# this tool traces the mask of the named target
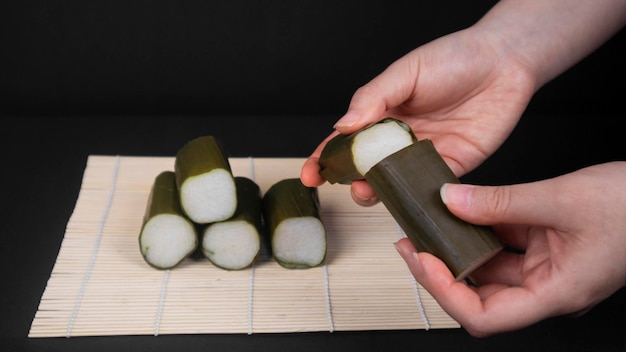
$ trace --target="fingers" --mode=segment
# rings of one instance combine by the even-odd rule
[[[305,161],[302,167],[300,177],[301,181],[305,186],[312,187],[317,187],[323,184],[325,181],[319,173],[320,169],[318,157],[311,156]]]
[[[427,290],[445,311],[471,334],[475,336],[487,336],[493,334],[522,328],[547,317],[550,313],[545,301],[541,302],[535,292],[523,287],[512,287],[503,283],[483,285],[477,288],[470,287],[464,282],[457,282],[452,274],[443,262],[429,253],[416,253],[409,240],[405,238],[399,241],[396,245],[398,251],[407,264],[411,272],[419,283]]]
[[[385,117],[386,111],[396,107],[406,101],[413,95],[415,83],[417,79],[417,71],[412,67],[411,62],[408,58],[404,57],[395,62],[379,75],[356,91],[351,100],[347,113],[334,125],[335,129],[342,133],[347,134],[354,132]]]
[[[520,254],[507,251],[501,251],[493,258],[470,274],[470,278],[472,282],[478,285],[484,285],[497,283],[509,286],[519,286],[523,284],[524,277],[523,272],[523,264],[524,256]]]
[[[405,102],[412,96],[414,89],[414,83],[417,78],[417,72],[407,57],[403,57],[392,64],[382,73],[356,91],[351,100],[348,110],[344,116],[337,121],[334,127],[335,131],[320,144],[303,165],[300,178],[303,183],[308,186],[319,186],[325,181],[319,174],[319,157],[323,148],[329,139],[340,133],[350,134],[384,118],[387,111]],[[376,203],[377,199],[373,198],[371,190],[357,186],[353,191],[353,196],[358,204],[371,205]]]
[[[555,218],[559,212],[554,206],[555,202],[554,192],[549,181],[542,181],[533,183],[499,186],[476,186],[464,184],[444,184],[440,191],[442,200],[453,214],[471,223],[482,225],[510,224],[548,225],[554,222]]]
[[[300,179],[305,186],[312,187],[317,187],[321,185],[326,181],[320,174],[319,158],[324,147],[329,140],[335,137],[340,132],[334,131],[322,142],[304,163],[301,170]],[[366,183],[368,182],[358,180],[353,182],[351,185],[351,197],[356,203],[362,206],[372,206],[378,203],[379,200],[372,188]]]
[[[528,245],[528,236],[530,231],[532,227],[527,225],[507,224],[497,224],[492,226],[497,236],[502,243],[507,245],[512,248],[521,251],[525,251]]]
[[[353,200],[359,205],[368,207],[377,204],[379,200],[374,191],[367,183],[366,181],[357,180],[352,182],[351,187],[351,195]]]
[[[364,181],[354,181],[351,185],[351,196],[355,203],[367,207],[375,205],[379,202],[379,200],[372,188]],[[319,172],[320,168],[317,157],[311,156],[305,162],[302,168],[300,177],[303,184],[309,187],[316,187],[324,183],[326,181],[320,176]]]
[[[336,136],[340,132],[334,131],[327,137],[323,140],[309,157],[305,161],[301,170],[300,178],[302,182],[305,186],[312,187],[316,187],[321,185],[326,181],[319,173],[320,169],[319,162],[319,158],[324,147],[328,141]]]

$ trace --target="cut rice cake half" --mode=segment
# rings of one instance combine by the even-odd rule
[[[340,134],[329,140],[321,153],[319,161],[320,169],[320,175],[330,183],[350,184],[352,181],[362,179],[371,168],[387,156],[412,144],[417,140],[410,127],[405,123],[399,120],[391,118],[386,118],[352,134],[348,135]]]
[[[176,155],[175,166],[176,179],[182,208],[186,215],[194,222],[200,224],[205,224],[229,219],[234,214],[236,207],[236,192],[234,180],[229,162],[220,145],[213,136],[203,136],[190,141],[181,148]]]
[[[326,246],[325,231],[322,223],[319,218],[308,216],[286,218],[275,229],[272,236],[272,249],[273,255],[277,262],[282,266],[290,269],[309,268],[318,266],[323,262],[326,252]]]
[[[203,231],[201,250],[205,257],[209,259],[214,265],[227,270],[239,270],[250,266],[255,260],[260,252],[262,224],[261,195],[259,186],[253,181],[247,178],[238,176],[234,178],[237,192],[237,208],[234,215],[227,220],[210,224]]]
[[[197,233],[194,225],[184,214],[180,206],[174,173],[170,171],[165,171],[156,176],[148,201],[139,238],[140,251],[145,261],[150,265],[159,269],[169,269],[174,267],[196,250],[198,243]]]
[[[327,245],[325,228],[320,216],[320,206],[317,188],[304,186],[298,178],[289,178],[277,182],[270,187],[263,197],[263,213],[267,232],[271,245],[272,255],[281,266],[291,269],[304,269],[318,266],[323,263],[326,255]]]

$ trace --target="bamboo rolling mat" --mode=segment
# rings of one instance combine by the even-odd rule
[[[174,157],[92,156],[88,159],[75,209],[70,217],[57,259],[29,331],[29,337],[57,337],[130,335],[240,333],[244,334],[319,331],[384,330],[454,328],[460,327],[413,278],[392,244],[405,235],[382,205],[366,208],[356,205],[350,198],[348,186],[325,184],[319,188],[322,216],[327,232],[328,249],[325,265],[311,269],[291,270],[279,266],[264,248],[253,267],[239,271],[228,271],[215,267],[206,258],[189,258],[171,270],[158,270],[146,265],[139,251],[138,236],[151,185],[157,174],[165,170],[173,170]],[[298,177],[304,158],[230,158],[234,176],[246,176],[257,182],[263,192],[280,179]]]

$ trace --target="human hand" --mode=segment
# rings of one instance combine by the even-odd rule
[[[418,139],[431,139],[438,151],[455,174],[461,176],[479,165],[501,145],[515,126],[536,88],[532,74],[521,64],[511,57],[500,55],[499,42],[494,37],[475,28],[470,28],[441,38],[418,48],[396,61],[378,76],[355,92],[347,112],[335,125],[336,131],[320,144],[303,166],[301,176],[302,182],[309,186],[319,186],[325,181],[319,174],[319,156],[327,141],[338,133],[348,134],[389,116],[402,120],[411,126]],[[351,187],[354,200],[361,205],[371,205],[377,202],[373,190],[363,181],[354,181]]]
[[[450,184],[442,189],[442,198],[451,212],[468,222],[492,226],[503,243],[525,252],[520,254],[504,250],[470,276],[477,286],[472,286],[456,281],[444,263],[429,253],[417,253],[408,239],[403,239],[395,245],[418,282],[436,299],[443,309],[472,335],[483,336],[518,329],[553,316],[582,314],[624,286],[626,276],[626,162],[615,162],[593,166],[556,178],[525,184],[492,187]]]

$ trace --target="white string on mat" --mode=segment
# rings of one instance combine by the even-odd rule
[[[115,161],[110,189],[106,205],[100,220],[96,237],[91,256],[81,283],[74,307],[67,325],[66,334],[67,338],[71,337],[72,332],[76,318],[78,314],[87,285],[90,279],[97,256],[103,234],[104,225],[109,215],[116,189],[120,163],[120,156],[117,154]]]
[[[254,289],[255,267],[255,263],[253,262],[250,267],[249,272],[249,282],[248,305],[247,317],[248,329],[248,335],[251,335],[253,332],[253,305]],[[250,175],[250,179],[255,182],[255,167],[253,157],[250,156],[248,159],[249,161]]]
[[[413,276],[411,275],[414,292],[418,306],[418,309],[425,325],[425,330],[429,330],[431,326],[424,307],[419,290],[419,285]],[[406,237],[406,235],[398,224],[396,224],[397,229],[397,233],[400,238]]]
[[[332,308],[330,296],[330,290],[329,275],[328,270],[326,262],[323,266],[324,278],[324,284],[325,294],[326,306],[327,316],[329,323],[329,332],[333,333],[334,329],[334,321],[332,312]]]
[[[247,319],[248,325],[248,335],[253,334],[253,307],[254,285],[254,274],[255,268],[253,263],[249,270],[249,290]]]
[[[163,308],[167,292],[167,290],[169,279],[170,271],[169,269],[164,271],[164,274],[162,282],[160,295],[158,304],[157,309],[155,321],[154,336],[158,336],[159,334],[161,320],[162,316]]]

